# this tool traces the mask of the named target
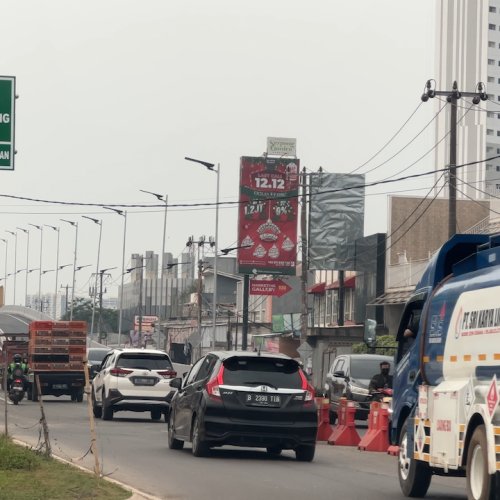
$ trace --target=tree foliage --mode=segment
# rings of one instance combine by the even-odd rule
[[[361,343],[353,344],[352,348],[352,352],[358,354],[363,354],[371,352],[375,352],[377,354],[393,356],[396,351],[397,343],[395,337],[392,335],[383,335],[376,338],[376,344],[375,349],[369,348],[365,343]]]
[[[73,311],[73,320],[86,321],[90,330],[91,320],[92,322],[92,300],[81,298],[76,298],[74,302]],[[119,312],[113,309],[103,308],[102,311],[102,332],[118,332],[118,318]],[[99,320],[99,307],[95,307],[94,324],[97,325]],[[61,319],[66,321],[70,319],[70,309],[68,309]]]

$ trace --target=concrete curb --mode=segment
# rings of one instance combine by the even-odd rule
[[[126,490],[131,492],[132,496],[127,500],[161,500],[160,498],[146,493],[139,490],[127,484],[110,477],[104,476],[100,477],[105,480],[120,486]],[[89,474],[94,475],[93,471],[90,470],[80,465],[74,463],[55,454],[52,454],[51,457],[61,462],[69,465]],[[25,442],[15,438],[11,438],[14,443],[31,449],[33,446]]]

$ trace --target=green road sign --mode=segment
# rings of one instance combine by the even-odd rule
[[[15,117],[15,77],[0,76],[0,170],[14,170],[14,157],[15,149],[14,145]]]

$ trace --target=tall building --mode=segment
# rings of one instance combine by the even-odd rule
[[[477,106],[472,104],[471,98],[463,98],[458,101],[457,158],[458,165],[488,158],[500,154],[500,0],[438,0],[437,4],[436,26],[436,66],[435,77],[437,90],[451,90],[454,81],[457,81],[459,90],[476,92],[478,81],[485,84],[489,100],[483,101]],[[457,174],[457,197],[462,198],[470,197],[475,199],[488,197],[484,192],[494,195],[500,195],[500,158],[487,163],[482,163],[458,169]],[[438,115],[436,123],[436,143],[442,140],[450,129],[450,109],[448,105]],[[446,137],[435,150],[435,168],[440,169],[449,165],[449,137]],[[436,112],[446,103],[445,97],[435,98]],[[442,174],[436,172],[436,180]]]

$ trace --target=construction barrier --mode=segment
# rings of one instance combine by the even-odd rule
[[[328,440],[328,444],[344,446],[357,446],[361,439],[355,427],[355,417],[356,409],[353,402],[349,401],[345,398],[340,398],[339,408],[337,412],[337,423],[333,428],[333,432]]]
[[[389,444],[389,414],[388,405],[384,403],[372,402],[370,406],[370,411],[368,419],[368,430],[359,443],[358,449],[368,451],[372,451],[387,452]]]
[[[392,456],[398,456],[399,454],[399,446],[397,445],[390,445],[387,450],[387,454],[391,455]]]
[[[330,424],[330,402],[328,398],[317,397],[315,399],[317,407],[318,421],[317,441],[327,441],[332,433],[332,428]]]

